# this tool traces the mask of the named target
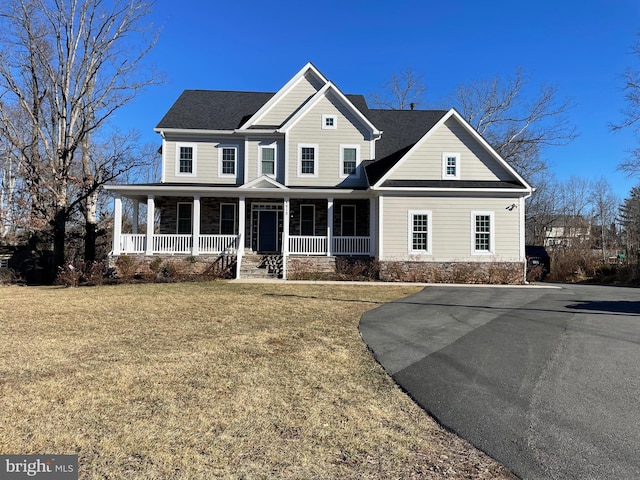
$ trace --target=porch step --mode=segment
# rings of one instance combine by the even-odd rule
[[[282,255],[273,254],[265,255],[259,255],[249,254],[242,257],[240,273],[240,278],[282,278],[282,271],[283,259]]]

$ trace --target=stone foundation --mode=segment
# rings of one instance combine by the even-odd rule
[[[446,262],[442,263],[428,262],[382,261],[379,266],[379,276],[381,281],[396,282],[452,283],[469,284],[511,284],[515,285],[524,283],[524,263],[516,262]]]
[[[117,278],[151,278],[155,277],[176,278],[199,276],[210,276],[214,278],[233,278],[235,274],[236,259],[235,255],[210,255],[188,256],[156,255],[152,256],[136,255],[109,256],[108,267]]]

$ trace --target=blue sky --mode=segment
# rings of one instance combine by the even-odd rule
[[[608,178],[618,196],[625,197],[632,186],[640,183],[640,178],[629,178],[615,168],[639,142],[630,131],[611,133],[608,124],[621,120],[624,105],[621,74],[630,66],[640,70],[640,60],[629,52],[640,31],[640,0],[538,0],[534,2],[455,0],[445,2],[397,0],[277,1],[156,0],[152,21],[163,29],[158,43],[145,62],[164,72],[166,83],[147,90],[116,115],[119,126],[139,129],[144,141],[161,143],[153,128],[184,89],[276,91],[309,60],[345,93],[369,94],[380,90],[385,81],[407,67],[422,75],[427,90],[423,107],[443,107],[441,101],[461,83],[498,76],[511,76],[519,66],[531,75],[531,85],[549,84],[558,88],[561,97],[573,97],[576,105],[569,116],[580,136],[568,146],[550,148],[543,153],[558,179],[565,180],[574,175],[587,179]]]

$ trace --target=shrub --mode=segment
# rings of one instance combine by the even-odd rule
[[[84,261],[73,261],[59,268],[58,274],[56,280],[57,284],[67,287],[78,287],[84,275],[85,265]]]
[[[132,256],[121,255],[117,258],[116,263],[117,271],[119,278],[126,280],[130,280],[134,277],[138,265],[138,261]]]

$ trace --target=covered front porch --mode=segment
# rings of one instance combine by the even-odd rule
[[[134,254],[149,256],[156,255],[233,255],[237,257],[238,270],[244,254],[259,254],[282,255],[286,266],[286,257],[294,255],[319,256],[337,256],[341,255],[374,256],[375,218],[375,202],[368,198],[332,198],[248,196],[168,195],[147,194],[146,198],[138,195],[123,195],[116,193],[114,203],[114,218],[113,255]]]

